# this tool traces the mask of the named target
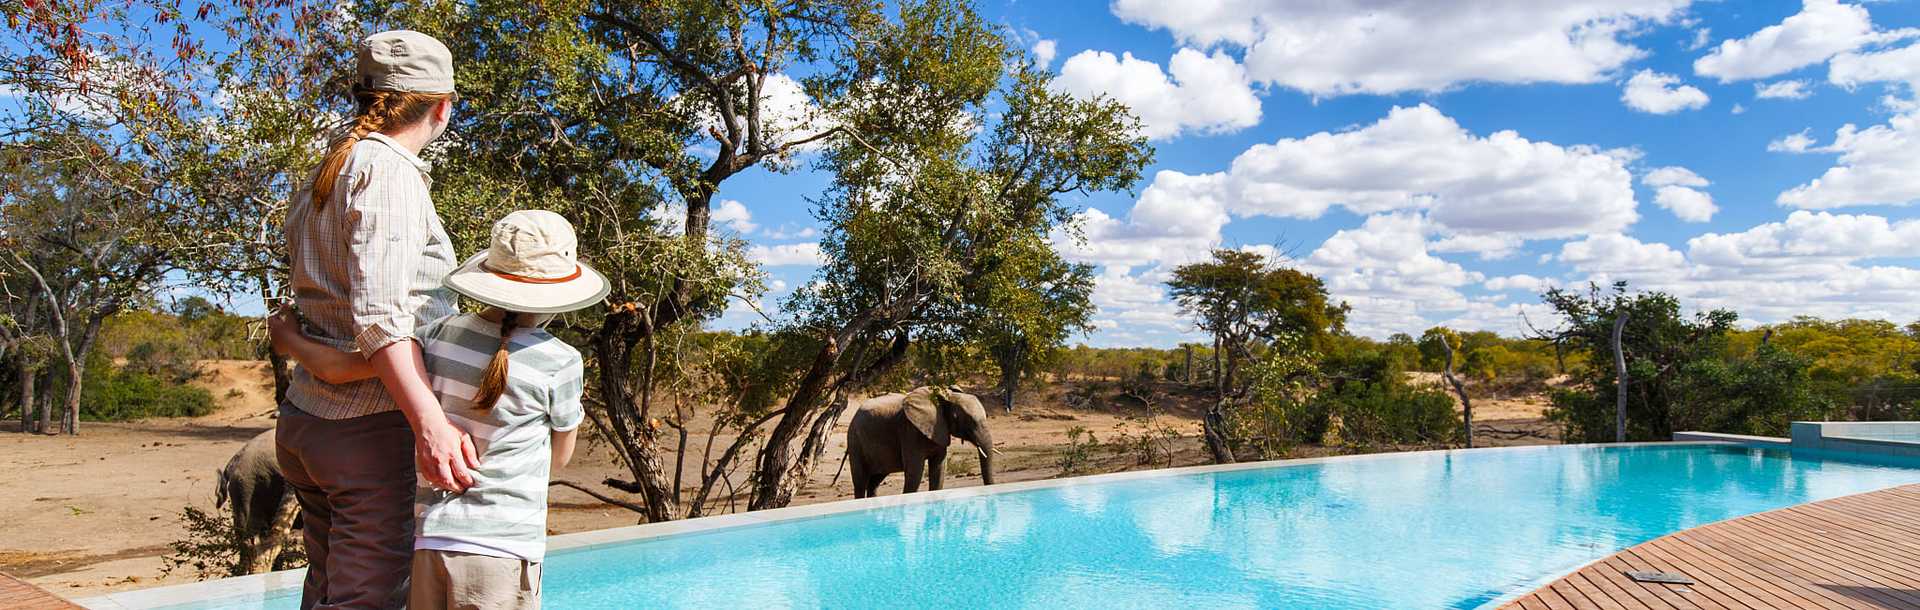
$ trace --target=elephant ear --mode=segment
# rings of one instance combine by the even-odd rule
[[[943,393],[944,399],[960,408],[963,413],[976,425],[983,425],[988,417],[987,412],[978,398],[972,394],[964,392],[954,386]]]
[[[940,425],[938,400],[934,389],[922,387],[914,390],[903,397],[902,412],[912,426],[929,439],[941,446],[945,446],[949,443],[948,434],[940,434],[944,427]]]

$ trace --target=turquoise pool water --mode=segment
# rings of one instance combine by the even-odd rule
[[[1920,481],[1920,470],[1901,465],[1725,446],[1676,445],[1613,447],[1575,446],[1399,454],[1239,471],[1098,482],[883,508],[559,552],[549,557],[544,592],[549,608],[1115,608],[1472,608],[1518,593],[1622,548],[1681,529],[1764,510]],[[295,608],[294,591],[273,598],[201,603],[198,608]]]

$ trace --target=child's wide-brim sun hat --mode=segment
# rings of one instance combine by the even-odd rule
[[[605,299],[611,287],[603,275],[577,260],[577,236],[569,222],[556,213],[542,210],[524,210],[511,213],[494,224],[488,249],[470,258],[445,279],[444,284],[454,291],[480,302],[514,312],[554,314],[568,312],[591,306]]]

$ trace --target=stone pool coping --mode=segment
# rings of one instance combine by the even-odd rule
[[[1387,459],[1414,454],[1467,452],[1525,452],[1567,447],[1590,447],[1594,448],[1705,445],[1736,445],[1778,447],[1752,436],[1750,442],[1731,438],[1680,438],[1684,435],[1713,436],[1703,433],[1676,433],[1674,441],[1520,446],[1466,449],[1445,449],[1246,462],[1134,471],[1028,481],[836,501],[761,511],[611,528],[549,537],[548,553],[573,552],[655,538],[814,518],[865,510],[1027,491],[1178,476],[1304,466],[1340,461],[1345,462]],[[300,587],[306,570],[299,569],[112,593],[78,599],[74,602],[92,610],[137,610],[240,596],[264,596],[283,589]],[[1539,582],[1551,583],[1566,574],[1556,574]],[[1510,594],[1517,597],[1534,589],[1530,587]]]

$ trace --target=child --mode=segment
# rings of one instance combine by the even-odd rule
[[[482,312],[449,315],[418,330],[429,381],[449,419],[473,438],[480,459],[472,487],[458,494],[422,486],[416,492],[415,539],[409,607],[415,610],[450,608],[518,609],[539,607],[540,562],[544,556],[547,488],[550,469],[564,466],[571,458],[577,426],[582,422],[582,360],[578,351],[540,328],[556,314],[588,307],[602,300],[610,289],[604,277],[577,261],[575,231],[560,215],[544,211],[517,211],[494,224],[490,249],[468,260],[444,279],[447,288],[487,306]],[[335,383],[371,377],[375,373],[362,357],[304,338],[290,316],[282,313],[270,323],[275,348],[289,353],[322,380]]]

